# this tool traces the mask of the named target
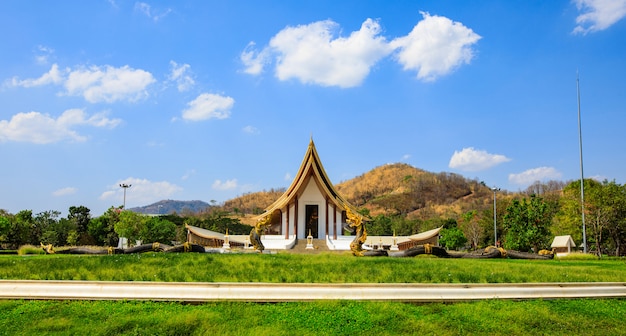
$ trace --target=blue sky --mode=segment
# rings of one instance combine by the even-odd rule
[[[338,184],[384,164],[403,162],[431,172],[452,172],[512,191],[522,190],[535,181],[580,179],[576,79],[580,78],[585,176],[626,183],[626,131],[626,0],[508,1],[147,1],[100,0],[40,2],[0,1],[0,154],[0,207],[14,213],[24,209],[66,211],[71,205],[86,205],[95,216],[123,202],[121,183],[132,184],[126,196],[126,207],[142,206],[164,199],[215,201],[219,203],[245,193],[289,186],[312,136],[331,181]]]

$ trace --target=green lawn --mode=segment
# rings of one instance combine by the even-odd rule
[[[57,301],[0,301],[0,334],[7,335],[252,335],[495,335],[626,335],[626,300],[593,300],[509,301],[491,300],[468,303],[443,304],[439,303],[418,305],[389,302],[353,302],[339,301],[267,304],[249,303],[209,303],[198,305],[159,302]]]
[[[341,301],[301,302],[267,304],[234,302],[218,302],[193,305],[174,302],[82,301],[0,301],[0,335],[333,335],[530,335],[626,335],[626,300],[612,299],[576,299],[517,301],[494,300],[457,303],[412,304],[393,302],[363,302]],[[486,260],[419,258],[398,259],[390,258],[357,258],[347,254],[298,255],[294,254],[231,254],[227,255],[146,253],[134,255],[87,256],[51,255],[25,256],[0,256],[0,279],[184,281],[231,282],[428,283],[578,282],[582,281],[603,282],[624,281],[626,277],[626,263],[622,259],[602,260],[540,261],[497,259]]]
[[[573,260],[569,261],[549,260],[469,259],[356,257],[346,254],[301,255],[295,254],[182,254],[147,253],[130,255],[77,256],[65,255],[0,256],[0,279],[65,280],[109,280],[201,282],[334,283],[513,283],[536,282],[617,282],[626,281],[626,263],[622,260]]]

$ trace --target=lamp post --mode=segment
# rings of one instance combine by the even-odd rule
[[[126,196],[126,189],[130,188],[133,185],[129,184],[126,184],[122,183],[118,185],[122,188],[123,188],[124,192],[123,205],[123,209],[126,210],[125,204]]]
[[[584,192],[584,181],[583,164],[582,131],[581,120],[580,97],[580,93],[578,72],[577,70],[577,80],[576,78],[577,86],[578,110],[578,125],[579,141],[580,163],[580,187],[581,209],[582,229],[583,247],[584,253],[587,253],[586,229],[585,220]]]
[[[493,201],[494,199],[494,209],[493,213],[494,213],[493,217],[494,227],[494,246],[498,247],[497,230],[497,224],[496,213],[497,215],[496,209],[497,211],[496,204],[496,192],[500,190],[499,188],[495,187],[492,188],[492,189],[494,196]]]

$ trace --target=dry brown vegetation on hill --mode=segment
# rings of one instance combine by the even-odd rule
[[[368,209],[373,216],[380,214],[393,215],[401,215],[416,219],[427,219],[435,217],[450,218],[456,218],[464,212],[474,209],[483,209],[490,206],[492,194],[490,189],[480,182],[475,180],[470,180],[455,173],[431,173],[403,163],[398,163],[380,166],[353,179],[336,184],[337,190],[352,204],[360,208]],[[224,203],[224,209],[235,214],[259,214],[285,192],[285,188],[271,190],[245,194]]]
[[[223,206],[224,210],[236,214],[258,214],[262,213],[264,209],[270,205],[286,191],[285,187],[277,189],[271,189],[268,191],[265,190],[260,192],[248,193],[225,202]]]
[[[491,193],[490,189],[480,182],[475,180],[470,180],[455,173],[432,173],[401,163],[381,166],[351,180],[338,184],[337,189],[350,202],[359,207],[367,208],[372,215],[382,214],[399,215],[405,215],[410,218],[428,219],[434,217],[444,217],[455,218],[462,213],[471,209],[481,208],[488,205]]]

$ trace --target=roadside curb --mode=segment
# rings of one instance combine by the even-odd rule
[[[332,300],[382,301],[415,302],[446,302],[497,299],[523,300],[532,299],[591,298],[626,298],[626,282],[606,283],[534,283],[512,284],[314,284],[292,283],[288,284],[270,283],[202,283],[157,282],[97,281],[49,281],[27,280],[0,280],[0,299],[71,300],[137,300],[199,302],[222,301],[273,302]]]

